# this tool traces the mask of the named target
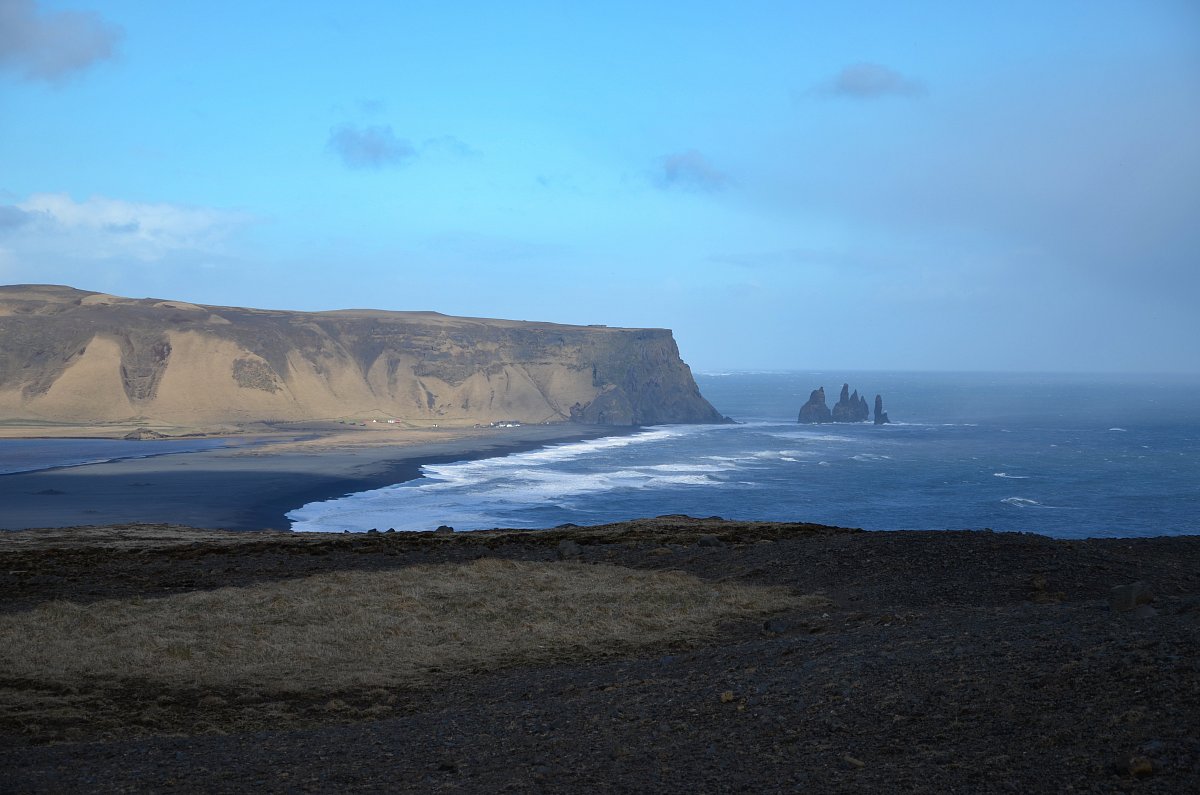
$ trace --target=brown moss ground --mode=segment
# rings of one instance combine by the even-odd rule
[[[56,600],[22,612],[0,615],[0,634],[10,640],[0,647],[0,675],[74,690],[124,682],[276,694],[343,691],[358,688],[426,686],[443,677],[524,665],[630,654],[649,647],[690,644],[713,637],[720,623],[804,606],[819,607],[828,603],[819,597],[797,597],[782,587],[707,582],[680,572],[652,572],[615,566],[480,559],[469,563],[420,565],[387,571],[338,571],[282,581],[177,594],[147,601],[138,597],[82,603]]]

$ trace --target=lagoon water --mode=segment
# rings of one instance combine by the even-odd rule
[[[550,527],[568,522],[582,525],[672,513],[729,518],[816,522],[876,530],[981,528],[1035,532],[1062,538],[1195,534],[1200,524],[1200,379],[1040,375],[841,373],[702,373],[696,378],[707,399],[739,424],[650,427],[637,432],[486,459],[427,466],[418,480],[296,508],[288,514],[295,530],[424,530],[447,524],[459,529]],[[831,406],[844,380],[872,400],[880,392],[893,424],[798,425],[795,416],[813,388],[824,386]]]
[[[228,439],[197,439],[138,441],[114,439],[93,439],[53,438],[49,439],[0,439],[0,475],[80,466],[125,459],[144,458],[218,448],[232,444]]]

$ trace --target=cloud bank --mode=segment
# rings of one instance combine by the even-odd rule
[[[695,191],[717,191],[726,188],[730,183],[730,178],[711,164],[705,156],[696,150],[692,149],[681,153],[666,155],[658,159],[652,178],[655,184],[662,189],[676,188]]]
[[[36,263],[59,258],[101,260],[116,259],[158,262],[180,252],[212,251],[219,249],[227,238],[254,219],[249,215],[225,210],[164,203],[139,203],[98,196],[79,202],[64,194],[33,194],[17,205],[0,206],[0,241],[12,260]]]
[[[400,165],[416,157],[417,151],[409,141],[397,137],[390,126],[373,126],[360,128],[349,124],[344,124],[332,130],[328,142],[328,148],[341,158],[342,162],[349,168],[378,170],[390,166]]]
[[[120,29],[105,22],[99,15],[92,12],[68,11],[41,13],[35,0],[0,0],[0,67],[15,70],[25,79],[57,82],[98,62],[112,57],[123,33]]]

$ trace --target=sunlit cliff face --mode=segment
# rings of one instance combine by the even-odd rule
[[[350,415],[453,424],[514,420],[527,423],[570,421],[614,425],[720,421],[720,415],[703,399],[668,330],[562,326],[553,324],[457,318],[428,313],[393,313],[364,310],[322,313],[302,313],[205,306],[152,299],[134,300],[58,287],[0,288],[0,407],[8,417],[74,422],[123,420],[142,417],[180,424],[335,418]]]

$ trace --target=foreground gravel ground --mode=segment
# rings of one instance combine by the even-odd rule
[[[19,533],[0,541],[0,585],[6,610],[22,610],[56,597],[84,601],[117,596],[149,596],[340,569],[372,569],[491,556],[536,560],[565,557],[637,567],[684,570],[704,578],[784,585],[833,598],[829,611],[778,616],[726,627],[718,640],[696,648],[666,648],[634,658],[576,661],[444,680],[421,690],[289,694],[166,690],[136,683],[100,683],[68,693],[0,676],[0,792],[193,791],[226,792],[441,791],[626,792],[1197,792],[1200,781],[1200,537],[1063,542],[1032,535],[955,532],[866,533],[813,526],[663,518],[617,525],[524,533],[315,536],[223,534],[160,526]],[[15,706],[32,695],[84,706],[84,719]],[[1113,601],[1113,587],[1146,583],[1124,603]]]

